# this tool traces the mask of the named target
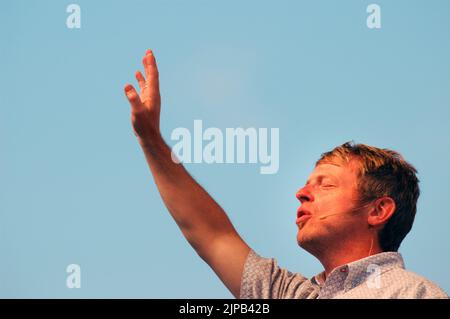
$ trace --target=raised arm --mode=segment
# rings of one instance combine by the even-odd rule
[[[134,131],[142,148],[158,189],[166,206],[185,237],[202,259],[207,262],[235,297],[239,298],[240,284],[244,263],[250,249],[237,233],[223,209],[214,200],[189,174],[181,164],[177,164],[172,160],[171,151],[161,136],[159,123],[161,100],[159,90],[158,72],[155,58],[151,50],[147,50],[143,61],[145,72],[145,78],[139,70],[135,75],[141,91],[139,95],[131,84],[125,85],[125,93],[131,105],[131,118]]]

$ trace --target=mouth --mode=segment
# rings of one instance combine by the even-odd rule
[[[300,207],[297,211],[297,215],[296,224],[300,226],[304,225],[308,219],[310,219],[312,216],[310,212]]]

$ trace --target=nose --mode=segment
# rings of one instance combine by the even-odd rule
[[[310,191],[308,190],[307,186],[303,186],[296,194],[296,198],[302,203],[312,201],[314,200],[314,198]]]

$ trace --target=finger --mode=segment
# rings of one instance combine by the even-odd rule
[[[145,79],[141,72],[139,71],[137,71],[135,75],[136,78],[138,82],[141,92],[144,90],[145,84]]]
[[[144,108],[143,104],[142,104],[139,96],[134,88],[131,84],[127,84],[124,89],[127,97],[132,108],[132,111],[135,112],[140,112],[144,110]]]
[[[159,86],[158,71],[155,58],[152,51],[151,50],[147,50],[146,54],[143,60],[144,67],[146,75],[147,81],[150,81],[149,86],[154,89],[159,90]]]

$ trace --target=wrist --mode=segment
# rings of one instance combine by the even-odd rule
[[[146,137],[139,137],[138,135],[138,141],[142,148],[145,149],[150,148],[154,148],[164,142],[161,134],[159,131],[157,133],[156,131],[152,133],[147,135]]]

